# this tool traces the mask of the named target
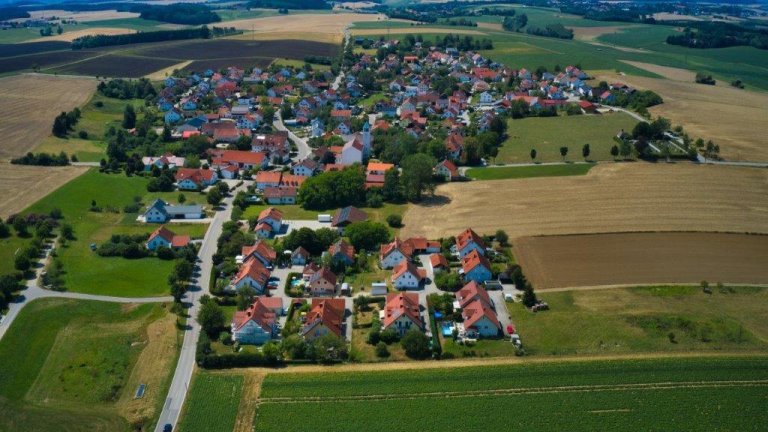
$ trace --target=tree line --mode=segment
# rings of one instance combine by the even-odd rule
[[[137,80],[112,79],[108,81],[102,81],[98,84],[97,89],[101,94],[109,98],[126,99],[144,99],[150,97],[154,97],[158,94],[151,82],[146,78],[141,78]]]
[[[196,25],[212,23],[221,21],[221,17],[207,6],[202,4],[182,3],[178,3],[165,6],[147,5],[142,5],[132,8],[141,10],[133,10],[140,13],[140,18],[150,20],[160,21],[177,24]]]
[[[78,122],[81,116],[81,112],[79,108],[75,107],[72,111],[66,112],[61,112],[54,120],[52,128],[52,134],[57,137],[62,138],[66,137],[69,131],[73,129]]]
[[[768,30],[762,29],[748,29],[738,25],[720,22],[699,22],[693,23],[685,21],[685,30],[680,34],[669,35],[666,40],[668,44],[685,46],[691,48],[698,48],[702,49],[713,48],[720,48],[734,46],[750,46],[764,50],[768,50]]]
[[[58,155],[42,152],[35,154],[29,152],[25,155],[21,157],[12,159],[11,164],[24,165],[51,166],[64,166],[69,164],[69,158],[66,153],[62,151]]]

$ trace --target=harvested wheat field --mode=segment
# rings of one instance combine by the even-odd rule
[[[597,26],[595,27],[569,27],[573,30],[575,39],[586,41],[594,41],[598,37],[605,34],[610,34],[619,32],[621,30],[630,29],[637,26]]]
[[[87,102],[95,90],[97,83],[96,79],[29,74],[4,78],[0,78],[0,93],[4,102],[0,105],[0,135],[3,139],[0,143],[0,160],[20,156],[31,150],[50,134],[54,118],[62,111],[69,111]]]
[[[226,22],[227,27],[233,27],[249,32],[238,37],[242,39],[248,39],[255,33],[257,40],[260,34],[281,33],[284,37],[286,33],[293,34],[288,39],[316,40],[314,34],[335,35],[340,43],[345,28],[355,22],[380,20],[380,16],[375,14],[340,13],[338,14],[314,14],[284,15],[268,17],[237,20]]]
[[[120,11],[114,10],[90,11],[79,11],[51,10],[29,11],[30,17],[36,19],[45,19],[53,17],[60,19],[74,20],[80,22],[84,22],[108,20],[135,18],[140,17],[139,13]]]
[[[710,139],[720,145],[722,157],[727,160],[746,161],[768,161],[768,142],[764,139],[768,132],[766,109],[768,105],[768,94],[738,89],[728,86],[712,86],[695,84],[691,72],[633,62],[634,66],[640,67],[669,78],[661,79],[619,75],[615,73],[603,73],[595,77],[597,81],[605,80],[609,82],[620,81],[637,88],[654,90],[663,97],[664,103],[648,110],[655,116],[661,116],[671,119],[673,124],[681,124],[692,137],[700,137],[706,140]]]
[[[56,189],[87,171],[87,167],[76,167],[72,166],[60,167],[51,167],[12,165],[6,162],[0,162],[0,218],[4,219],[12,214],[18,213]]]
[[[454,34],[477,35],[487,35],[488,33],[482,31],[467,29],[448,28],[423,26],[412,26],[414,27],[396,28],[392,28],[388,30],[384,27],[371,29],[352,29],[352,34],[357,35],[371,35],[394,34]]]
[[[483,234],[491,234],[503,228],[511,238],[538,235],[573,234],[616,232],[687,231],[749,232],[768,233],[768,170],[763,169],[689,164],[606,163],[597,165],[585,176],[536,178],[452,183],[438,186],[435,198],[419,205],[410,205],[404,216],[402,237],[423,235],[431,239],[455,235],[468,226]]]
[[[758,235],[715,233],[625,233],[614,234],[526,237],[517,239],[514,244],[514,255],[523,268],[527,277],[537,289],[568,287],[590,287],[606,285],[688,283],[695,284],[703,280],[736,284],[768,284],[768,235]]]
[[[57,34],[47,37],[38,39],[34,39],[22,42],[23,43],[49,42],[54,41],[61,41],[70,42],[76,39],[84,36],[99,35],[119,35],[135,33],[136,30],[124,28],[100,27],[93,27],[88,29],[68,31],[61,34]]]

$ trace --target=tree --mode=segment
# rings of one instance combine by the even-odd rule
[[[15,269],[20,271],[25,272],[29,270],[31,266],[31,261],[27,256],[23,254],[18,254],[15,259],[14,264]]]
[[[179,204],[184,204],[182,203],[186,202],[186,198],[184,194],[182,193],[181,192],[178,196],[177,201],[178,199]]]
[[[437,162],[431,157],[425,154],[418,153],[407,156],[403,159],[401,164],[403,172],[402,177],[402,183],[404,187],[406,198],[417,201],[421,199],[423,191],[433,191],[435,186],[435,182],[433,178],[433,168]]]
[[[344,234],[350,239],[350,243],[359,251],[361,250],[374,251],[378,250],[379,245],[389,241],[390,235],[388,228],[381,223],[369,221],[351,223],[347,228],[346,226]]]
[[[531,156],[532,161],[536,161],[535,160],[537,156],[537,152],[536,149],[531,149],[530,154],[530,158]]]
[[[343,360],[348,357],[348,350],[347,343],[341,338],[332,333],[328,333],[314,340],[309,347],[307,355],[310,359],[325,363],[330,362]]]
[[[401,344],[405,351],[406,355],[414,359],[424,359],[430,356],[431,352],[430,345],[430,341],[428,337],[418,329],[413,328],[404,335],[401,340]]]
[[[257,294],[254,288],[248,286],[244,286],[238,290],[236,300],[237,310],[241,311],[245,310],[252,305]]]
[[[172,282],[170,288],[170,292],[176,303],[180,303],[187,290],[185,284],[177,282]]]
[[[198,314],[197,320],[200,324],[202,328],[211,339],[216,339],[225,322],[225,316],[221,307],[213,300],[209,296],[205,295],[200,299],[202,306]]]
[[[385,172],[384,183],[381,192],[385,201],[397,203],[403,201],[403,194],[399,171],[396,169],[390,169]]]
[[[538,300],[532,286],[526,283],[523,295],[522,301],[525,306],[530,308],[536,304]]]
[[[569,150],[567,146],[562,146],[564,147],[560,147],[560,153],[563,159],[564,162],[567,155],[568,151]]]
[[[61,35],[63,32],[63,28],[59,25],[57,28],[57,34]]]
[[[207,195],[207,203],[213,206],[218,206],[223,198],[221,193],[218,188],[214,188],[216,187],[210,189]]]
[[[585,161],[586,161],[589,156],[591,151],[590,149],[590,145],[589,143],[585,143],[582,149],[582,155]]]
[[[495,236],[496,241],[498,241],[502,246],[506,246],[508,243],[508,239],[509,239],[507,234],[503,229],[502,231],[501,229],[496,231]]]
[[[13,220],[12,224],[16,232],[18,237],[23,237],[28,235],[28,226],[27,222],[25,218],[21,216],[16,216]]]
[[[615,160],[619,153],[619,149],[617,145],[613,145],[611,148],[610,153],[613,157]]]
[[[375,352],[378,357],[383,358],[388,357],[390,356],[390,352],[388,350],[387,345],[385,342],[381,341],[376,344],[375,348]]]
[[[174,269],[174,273],[179,281],[188,281],[192,277],[193,273],[193,265],[189,261],[183,260],[178,260],[175,264]]]
[[[61,229],[60,229],[62,237],[63,237],[68,240],[73,240],[74,238],[74,233],[73,229],[71,225],[64,223],[66,224],[62,224]]]
[[[10,230],[8,226],[0,220],[0,238],[5,238],[10,236]]]
[[[387,223],[390,227],[394,228],[398,228],[402,227],[402,216],[397,214],[391,214],[387,216]]]
[[[123,116],[122,128],[126,129],[131,129],[136,127],[136,114],[132,105],[128,104],[125,108]]]
[[[270,364],[277,363],[282,357],[282,349],[280,345],[275,341],[270,341],[263,345],[262,349],[262,353],[266,362]]]

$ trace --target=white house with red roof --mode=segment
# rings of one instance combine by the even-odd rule
[[[475,250],[481,255],[485,255],[485,244],[480,236],[470,228],[469,228],[457,235],[456,238],[456,250],[460,257],[463,257],[473,250]]]
[[[434,253],[429,256],[429,260],[430,266],[433,272],[434,273],[438,273],[444,271],[449,270],[449,264],[445,256],[439,253]]]
[[[323,267],[311,274],[307,283],[307,288],[312,296],[333,296],[336,292],[337,280],[337,276],[327,268]]]
[[[180,168],[175,172],[175,178],[178,188],[182,190],[195,190],[202,189],[218,181],[218,176],[214,170],[208,169]]]
[[[356,137],[346,142],[342,149],[339,163],[343,165],[351,165],[355,163],[362,163],[364,156],[364,146],[362,141]]]
[[[277,257],[276,251],[264,240],[258,240],[251,246],[243,246],[241,254],[243,263],[247,262],[250,259],[258,259],[263,265],[268,266],[273,264]]]
[[[259,171],[256,175],[255,181],[258,189],[264,190],[268,187],[276,187],[280,186],[282,174],[280,171]]]
[[[230,289],[236,291],[246,286],[253,288],[259,293],[264,293],[270,276],[270,272],[258,259],[251,259],[244,263],[240,268],[238,272],[232,280]]]
[[[402,262],[410,259],[412,254],[412,249],[401,241],[397,237],[390,243],[380,245],[380,259],[379,264],[382,269],[391,269]]]
[[[434,169],[435,174],[442,177],[447,181],[451,181],[460,177],[459,172],[457,167],[454,163],[449,160],[443,160],[436,165]]]
[[[413,328],[423,332],[425,327],[424,322],[421,317],[419,299],[417,293],[388,293],[384,309],[380,312],[380,316],[383,330],[394,329],[401,337]]]
[[[413,263],[405,260],[394,266],[391,278],[392,285],[397,289],[401,290],[414,289],[418,288],[424,280],[426,276],[426,270],[417,268]]]
[[[306,316],[306,320],[301,332],[305,340],[311,341],[330,333],[343,338],[345,307],[345,300],[340,298],[333,299],[312,299],[312,306]]]
[[[177,235],[163,226],[161,226],[151,233],[146,244],[147,249],[154,251],[161,247],[172,248],[179,248],[187,246],[190,241],[190,237],[187,235]]]
[[[235,312],[231,325],[231,332],[234,340],[242,344],[251,344],[260,345],[278,337],[279,335],[279,327],[278,318],[284,313],[283,308],[282,299],[278,297],[257,296],[253,304],[244,311],[239,311]]]
[[[184,167],[185,163],[185,158],[176,156],[171,153],[166,153],[161,156],[157,157],[143,157],[142,162],[144,165],[144,171],[150,171],[154,165],[159,168],[166,166],[170,169],[176,169],[174,168]]]
[[[496,337],[502,329],[492,301],[486,290],[478,283],[473,281],[468,283],[458,291],[456,293],[456,302],[454,306],[461,311],[463,319],[463,330],[460,331],[460,335],[468,338],[489,337]]]
[[[273,207],[270,207],[261,211],[257,219],[257,224],[265,224],[270,226],[272,232],[279,233],[282,228],[283,220],[283,213],[279,210]]]

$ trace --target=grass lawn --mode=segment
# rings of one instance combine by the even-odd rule
[[[147,358],[145,354],[170,347],[172,352],[177,352],[177,335],[174,329],[174,318],[160,305],[127,305],[59,299],[45,299],[32,302],[24,308],[0,343],[0,361],[3,365],[3,378],[0,383],[0,430],[72,431],[127,430],[130,422],[139,420],[136,414],[147,415],[142,423],[149,427],[162,402],[176,356],[171,353],[166,360],[152,364],[152,371],[140,363]],[[171,325],[161,341],[149,334],[148,328],[158,329],[160,321]],[[137,382],[149,383],[144,399],[134,401],[133,396]]]
[[[274,60],[273,64],[276,65],[288,67],[289,66],[302,69],[306,63],[305,61],[292,59],[279,58]],[[326,65],[311,63],[310,64],[313,70],[320,71],[330,71],[330,65]]]
[[[358,431],[393,430],[397,431],[492,430],[582,430],[617,429],[630,423],[636,430],[657,430],[661,423],[666,428],[692,430],[754,430],[753,425],[768,421],[762,402],[766,396],[766,388],[748,383],[721,386],[720,381],[746,381],[766,379],[766,358],[699,358],[530,363],[514,365],[375,371],[268,374],[262,384],[261,401],[254,421],[256,431],[334,431],[341,424],[353,424]],[[391,413],[397,413],[398,422],[391,422]],[[688,388],[691,382],[697,382],[700,388]],[[521,407],[547,407],[540,409],[521,409]]]
[[[15,231],[11,227],[11,234],[8,238],[0,239],[0,275],[6,274],[10,274],[16,271],[14,267],[14,262],[16,254],[29,245],[32,237],[26,238],[22,238],[15,235]]]
[[[109,175],[92,170],[60,188],[30,207],[27,211],[48,213],[53,208],[61,209],[67,222],[73,226],[76,239],[58,252],[65,269],[64,284],[69,291],[120,296],[154,296],[167,294],[168,290],[166,278],[173,268],[173,262],[150,258],[131,260],[115,257],[100,257],[91,250],[89,244],[105,242],[112,234],[148,234],[158,227],[153,224],[142,224],[134,221],[137,215],[106,212],[97,213],[88,211],[92,200],[105,209],[111,207],[119,209],[133,202],[133,197],[140,196],[145,204],[158,197],[174,202],[178,193],[147,193],[146,186],[148,179],[140,177],[127,177],[121,174]],[[194,238],[202,238],[207,228],[207,224],[173,224],[168,227],[177,234],[188,234]]]
[[[93,96],[81,109],[81,118],[67,138],[59,138],[51,135],[44,140],[35,148],[36,152],[58,153],[63,151],[70,155],[75,154],[81,162],[97,162],[106,156],[106,143],[103,137],[110,126],[120,129],[125,105],[132,104],[137,111],[144,105],[144,100],[140,99],[123,100],[105,97],[95,92]],[[87,132],[87,139],[81,139],[78,134],[81,130]],[[100,102],[103,106],[97,107],[96,102]]]
[[[569,164],[565,165],[544,165],[532,166],[510,167],[472,168],[467,171],[467,176],[473,179],[478,180],[519,179],[518,178],[544,177],[561,176],[584,175],[595,165],[592,164]]]
[[[362,99],[358,103],[358,105],[368,108],[371,107],[380,101],[387,99],[387,97],[384,93],[376,92]]]
[[[214,374],[203,372],[196,374],[185,404],[185,413],[180,423],[179,430],[184,432],[209,431],[229,431],[233,430],[243,388],[243,375],[236,375]]]
[[[739,287],[728,293],[722,293],[713,287],[713,294],[706,294],[694,287],[650,287],[636,288],[537,293],[539,298],[549,303],[551,310],[533,314],[518,303],[508,304],[510,315],[522,339],[527,355],[542,356],[643,352],[740,351],[765,350],[768,346],[768,322],[764,305],[768,298],[768,289]],[[670,341],[669,333],[674,333],[674,342]]]
[[[637,121],[625,113],[612,113],[601,115],[589,115],[546,117],[535,117],[508,121],[508,139],[501,145],[496,163],[531,163],[530,152],[532,148],[537,150],[537,162],[551,162],[562,161],[559,148],[564,146],[569,148],[566,160],[583,160],[581,152],[584,144],[589,143],[592,150],[588,160],[613,160],[609,150],[615,144],[614,137],[620,130],[631,131]]]
[[[369,271],[355,274],[346,275],[343,281],[349,283],[353,290],[353,293],[364,292],[369,292],[373,282],[386,282],[392,276],[392,270],[384,270],[379,267],[378,254],[373,255],[368,257],[369,266],[368,264]]]
[[[265,209],[271,207],[275,207],[283,213],[284,219],[291,220],[317,220],[317,214],[328,214],[333,215],[338,209],[332,209],[320,211],[303,209],[300,205],[278,205],[274,206],[264,205],[252,205],[245,209],[242,219],[249,219],[253,217],[258,217],[259,213]],[[391,214],[398,214],[402,216],[407,208],[407,204],[394,204],[386,203],[381,207],[377,208],[359,207],[368,214],[370,220],[380,222],[386,224],[386,218]]]
[[[451,353],[455,358],[470,357],[503,357],[514,356],[516,351],[514,346],[509,340],[509,338],[503,339],[482,339],[471,345],[467,346],[458,344],[450,337],[446,338],[441,335],[441,342],[443,353]]]

